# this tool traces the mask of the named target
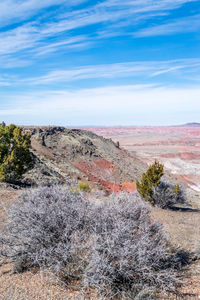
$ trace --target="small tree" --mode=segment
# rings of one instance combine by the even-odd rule
[[[153,191],[160,183],[161,178],[164,174],[164,165],[155,160],[154,164],[153,164],[148,168],[147,172],[142,174],[142,179],[140,183],[137,179],[136,183],[137,189],[141,196],[147,201],[154,205],[153,196]]]
[[[20,180],[23,174],[33,166],[33,160],[30,153],[30,146],[31,144],[30,135],[26,134],[23,134],[21,128],[18,127],[12,124],[7,127],[4,122],[0,124],[0,181],[13,182]]]
[[[156,161],[148,168],[147,172],[142,174],[142,177],[141,182],[137,181],[136,183],[138,192],[142,197],[145,200],[154,206],[158,206],[162,208],[169,208],[178,203],[184,203],[185,201],[185,196],[183,192],[178,184],[174,185],[161,181],[161,178],[164,174],[164,165]]]

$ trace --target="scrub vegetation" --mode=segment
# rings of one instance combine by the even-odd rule
[[[135,194],[130,195],[123,193],[117,196],[112,196],[109,201],[96,204],[84,198],[82,194],[72,192],[65,186],[52,186],[50,187],[40,187],[36,189],[31,189],[21,194],[18,201],[7,211],[8,219],[0,236],[1,248],[1,256],[5,261],[10,258],[14,263],[16,272],[20,272],[34,267],[52,272],[67,284],[78,284],[80,289],[95,290],[100,297],[107,299],[154,299],[158,293],[165,293],[169,292],[176,293],[180,280],[177,274],[177,268],[181,261],[180,257],[172,248],[160,224],[152,220],[150,207]]]

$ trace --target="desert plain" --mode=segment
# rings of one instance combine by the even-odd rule
[[[105,137],[113,139],[116,143],[118,141],[121,147],[135,154],[136,156],[149,164],[157,159],[164,164],[166,170],[185,185],[186,185],[199,195],[200,189],[200,126],[196,125],[187,125],[183,126],[172,126],[154,127],[150,126],[140,127],[135,126],[127,127],[91,127],[87,129]]]

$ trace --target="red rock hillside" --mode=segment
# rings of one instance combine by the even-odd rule
[[[27,181],[29,177],[34,179],[36,183],[53,178],[58,178],[64,180],[69,177],[80,180],[87,180],[91,182],[91,184],[98,186],[109,192],[117,192],[125,190],[131,192],[135,191],[136,187],[135,182],[136,180],[146,168],[146,164],[125,150],[120,148],[118,144],[113,142],[111,139],[107,139],[85,130],[75,129],[67,129],[60,127],[55,127],[51,128],[23,128],[23,130],[32,134],[32,149],[35,156],[36,162],[35,168],[25,175]]]

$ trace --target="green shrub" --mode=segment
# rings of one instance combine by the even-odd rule
[[[137,190],[142,197],[151,204],[154,205],[152,197],[153,195],[153,188],[156,188],[160,183],[161,178],[164,174],[164,165],[155,160],[154,164],[151,165],[146,172],[147,173],[143,173],[142,176],[141,182],[138,181],[136,182]]]
[[[146,172],[142,174],[142,178],[140,182],[138,181],[136,182],[137,190],[144,200],[145,200],[151,204],[151,205],[156,206],[163,208],[170,208],[174,205],[179,203],[182,204],[187,201],[183,192],[183,191],[178,184],[174,185],[161,181],[161,178],[164,174],[164,165],[156,161],[151,165]]]
[[[22,175],[33,166],[33,160],[30,153],[30,148],[31,144],[30,135],[26,134],[23,134],[21,128],[18,127],[12,124],[7,127],[4,122],[0,124],[0,181],[11,182],[15,182],[21,179]]]
[[[78,186],[78,189],[81,191],[86,192],[90,192],[91,190],[90,185],[86,182],[80,182]]]

